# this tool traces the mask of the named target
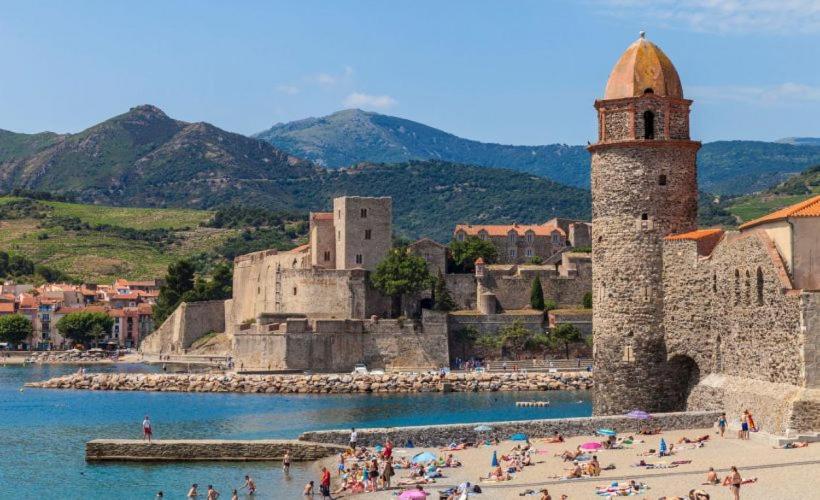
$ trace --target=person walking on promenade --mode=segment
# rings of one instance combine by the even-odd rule
[[[198,495],[198,490],[197,492],[198,485],[197,483],[193,483],[187,495],[188,498],[196,498]]]
[[[288,451],[286,450],[284,455],[283,458],[283,471],[285,475],[288,475],[290,471],[291,459]]]
[[[216,500],[218,499],[220,495],[218,491],[214,489],[212,485],[208,485],[207,490],[207,495],[206,499],[209,500]]]
[[[357,442],[357,433],[355,429],[356,428],[351,428],[350,439],[349,445],[351,449],[355,451],[356,450]]]
[[[323,499],[327,498],[333,500],[330,491],[331,476],[327,468],[323,466],[321,469],[320,491]]]
[[[720,436],[724,438],[724,435],[727,424],[726,414],[725,413],[721,413],[717,423],[719,430]]]
[[[142,423],[143,435],[143,440],[147,439],[149,443],[151,443],[152,437],[152,426],[148,415],[145,415],[144,419]]]

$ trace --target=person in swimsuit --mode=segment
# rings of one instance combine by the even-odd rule
[[[283,457],[283,471],[285,475],[288,475],[289,473],[291,462],[290,457],[288,451],[286,451]]]
[[[719,432],[721,437],[724,437],[724,435],[727,424],[726,414],[722,413],[718,421]]]
[[[343,453],[340,453],[339,458],[339,463],[337,468],[339,476],[343,474],[345,470],[345,457]]]
[[[314,482],[315,481],[311,480],[305,486],[303,490],[303,497],[306,499],[312,499],[314,496]]]
[[[232,492],[231,500],[238,500],[238,493],[237,489],[234,489]]]
[[[255,482],[251,479],[249,475],[245,475],[245,482],[242,488],[247,488],[248,490],[248,495],[252,495],[256,492],[256,487]]]
[[[741,429],[739,432],[738,437],[743,440],[748,438],[748,434],[749,426],[747,416],[748,415],[744,412],[741,417]]]
[[[733,500],[740,500],[740,488],[743,481],[741,476],[735,466],[731,466],[730,481],[729,486],[733,496]]]
[[[193,483],[187,495],[188,498],[194,498],[198,496],[198,490],[197,492],[198,485],[197,483]]]
[[[212,485],[208,485],[207,494],[207,500],[216,500],[218,499],[220,495],[218,491],[214,489]]]

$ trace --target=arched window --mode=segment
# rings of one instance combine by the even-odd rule
[[[652,88],[647,88],[644,90],[644,94],[654,94],[654,92]]]
[[[655,131],[655,114],[651,111],[646,111],[643,113],[644,127],[644,139],[654,139]]]
[[[734,292],[735,298],[734,302],[737,306],[740,302],[740,273],[738,269],[735,269],[734,278]]]
[[[760,267],[758,267],[756,273],[756,279],[757,301],[757,305],[763,305],[764,303],[763,292],[764,280],[762,271]]]
[[[658,184],[661,186],[666,186],[667,184],[667,176],[664,174],[660,174],[658,180]]]

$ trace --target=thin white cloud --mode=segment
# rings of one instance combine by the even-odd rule
[[[390,96],[386,95],[373,95],[357,92],[355,92],[348,95],[343,102],[344,106],[350,108],[364,108],[384,110],[391,108],[397,104],[397,100]]]
[[[294,85],[280,85],[276,87],[276,91],[289,95],[294,95],[299,93],[301,89]]]
[[[820,0],[587,0],[599,13],[640,22],[647,26],[658,25],[675,28],[685,27],[697,32],[739,33],[750,33],[763,32],[789,34],[796,33],[820,33]]]
[[[713,86],[692,86],[687,89],[687,93],[695,100],[714,101],[732,101],[755,105],[781,106],[820,102],[820,86],[814,86],[790,82],[766,86],[743,86],[739,85]]]
[[[340,73],[320,73],[307,78],[308,81],[324,86],[329,87],[343,83],[350,82],[354,74],[354,69],[350,66],[345,66]]]

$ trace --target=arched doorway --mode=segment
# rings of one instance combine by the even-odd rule
[[[680,411],[685,410],[688,398],[692,390],[700,380],[700,371],[698,365],[691,357],[684,355],[674,355],[668,362],[668,367],[669,373],[668,380],[670,408],[671,411]]]

